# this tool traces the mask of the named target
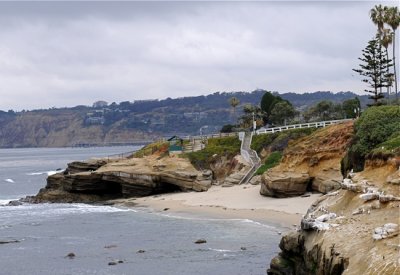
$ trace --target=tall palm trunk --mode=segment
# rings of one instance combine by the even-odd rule
[[[397,105],[399,103],[398,100],[398,93],[397,78],[396,67],[395,50],[395,42],[396,40],[395,35],[395,31],[394,29],[393,36],[393,55],[394,73],[395,89],[396,101]]]

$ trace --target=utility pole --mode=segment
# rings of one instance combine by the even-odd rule
[[[255,132],[256,128],[255,113],[254,112],[252,113],[253,117],[253,135]]]

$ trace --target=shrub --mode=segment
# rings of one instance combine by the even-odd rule
[[[225,125],[222,127],[220,132],[223,133],[230,133],[234,131],[235,125],[234,125],[229,124]]]
[[[166,152],[168,152],[168,148],[169,144],[166,142],[157,142],[146,145],[139,150],[134,153],[133,153],[132,157],[139,158],[141,158],[145,156],[154,154],[154,153],[158,152],[162,154]]]
[[[363,170],[366,157],[372,152],[378,152],[380,148],[387,146],[388,150],[393,150],[398,147],[398,133],[400,133],[400,110],[398,106],[379,106],[368,108],[355,123],[355,135],[347,155],[342,163],[346,167],[342,167],[342,171],[347,171],[351,169],[358,171]]]
[[[304,128],[300,129],[295,129],[282,132],[267,134],[263,134],[254,136],[252,141],[251,148],[259,154],[263,149],[269,147],[271,151],[283,151],[287,146],[290,140],[294,140],[302,137],[307,136],[314,132],[318,128]]]
[[[269,169],[278,165],[279,164],[282,157],[282,152],[280,151],[274,151],[267,157],[263,165],[259,167],[260,168],[256,171],[256,175],[260,175],[267,171]]]
[[[240,140],[236,137],[225,137],[221,138],[216,138],[208,139],[208,143],[205,148],[199,151],[185,154],[185,156],[189,158],[190,162],[197,168],[204,169],[208,169],[213,159],[213,155],[232,157],[239,153],[241,144]]]
[[[396,132],[393,136],[386,141],[378,145],[377,145],[375,149],[373,149],[371,153],[366,156],[369,158],[374,158],[380,156],[382,156],[379,158],[386,158],[383,156],[391,156],[400,155],[400,132]]]

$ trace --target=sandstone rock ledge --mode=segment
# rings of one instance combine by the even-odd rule
[[[30,202],[95,202],[118,198],[137,197],[160,193],[178,191],[206,191],[212,185],[212,171],[207,171],[199,172],[192,166],[188,160],[174,157],[159,159],[155,156],[150,156],[145,158],[140,158],[124,159],[116,161],[94,160],[83,162],[73,162],[68,164],[68,168],[63,172],[48,177],[46,187],[40,190],[36,196],[25,199]]]

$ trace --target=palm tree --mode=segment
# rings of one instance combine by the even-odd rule
[[[382,7],[382,5],[375,5],[375,7],[374,8],[370,10],[370,17],[372,21],[378,28],[378,34],[380,35],[384,27],[386,10],[387,10],[387,7]]]
[[[235,97],[231,97],[229,100],[229,104],[233,107],[233,114],[235,117],[235,110],[236,108],[240,103],[239,99]]]
[[[393,37],[392,41],[393,49],[393,53],[394,73],[395,90],[396,96],[396,101],[398,104],[398,92],[397,79],[396,68],[395,51],[396,47],[395,46],[396,36],[395,38],[395,33],[400,24],[400,13],[398,9],[398,7],[390,7],[386,9],[384,19],[384,23],[385,23],[391,27],[393,31]]]
[[[388,49],[389,45],[392,44],[392,37],[393,39],[392,32],[388,29],[384,28],[381,33],[380,41],[381,45],[385,48],[386,56],[387,60],[389,60],[389,56]],[[387,67],[386,75],[385,78],[387,81],[387,88],[388,98],[389,100],[390,90],[391,85],[392,87],[391,75],[389,72],[389,67]]]
[[[382,33],[384,28],[386,11],[387,11],[388,8],[385,6],[384,7],[381,5],[375,5],[375,7],[374,8],[370,10],[370,17],[372,21],[376,26],[377,24],[378,31],[377,29],[378,34],[377,35],[379,38],[380,40],[382,37]],[[380,91],[382,94],[382,87],[380,87]],[[379,54],[381,60],[381,51]],[[382,78],[382,76],[379,77]]]

